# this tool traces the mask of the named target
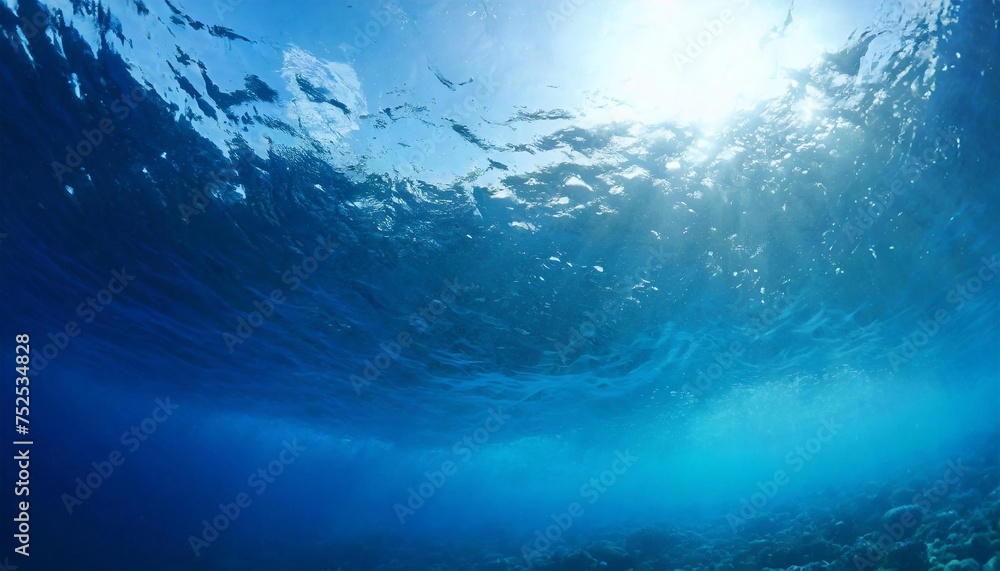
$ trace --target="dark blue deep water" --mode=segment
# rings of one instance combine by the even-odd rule
[[[1000,570],[1000,6],[987,0],[500,2],[492,0],[285,2],[254,0],[5,0],[0,6],[0,543],[2,570],[341,570]]]

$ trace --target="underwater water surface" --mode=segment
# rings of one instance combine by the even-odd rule
[[[2,567],[6,570],[550,570],[1000,570],[1000,142],[1000,6],[987,0],[697,1],[521,1],[5,0],[0,6],[0,321]]]

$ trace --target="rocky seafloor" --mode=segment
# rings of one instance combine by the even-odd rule
[[[954,453],[945,461],[931,461],[896,472],[891,478],[823,489],[775,506],[768,512],[745,519],[725,514],[684,524],[674,522],[625,528],[622,524],[601,534],[601,540],[582,544],[557,541],[526,558],[522,538],[496,536],[491,546],[455,542],[449,545],[406,545],[385,538],[328,546],[322,559],[341,571],[403,570],[546,571],[704,571],[775,570],[792,571],[887,570],[910,571],[1000,571],[1000,443],[995,433],[979,441],[972,452]]]
[[[826,490],[754,517],[679,527],[666,525],[640,528],[617,541],[602,541],[577,550],[552,549],[553,553],[531,561],[506,559],[480,564],[475,569],[562,571],[602,570],[609,571],[705,571],[768,570],[799,571],[869,570],[928,571],[1000,571],[1000,454],[995,441],[987,441],[972,455],[955,455],[952,460],[917,471],[911,469],[888,481],[864,483],[859,489]]]

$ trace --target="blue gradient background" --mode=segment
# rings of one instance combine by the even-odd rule
[[[544,38],[584,32],[614,8],[583,3],[570,31],[550,31],[545,6],[446,3],[409,4],[368,50],[343,50],[379,6],[245,2],[221,17],[205,2],[176,7],[194,21],[223,25],[255,44],[201,34],[196,57],[220,86],[253,73],[280,92],[278,108],[292,104],[280,84],[281,52],[290,44],[356,71],[367,108],[353,110],[341,155],[311,141],[324,137],[283,117],[299,147],[233,140],[225,154],[206,132],[225,115],[204,83],[193,87],[218,116],[175,105],[182,47],[143,41],[143,27],[181,30],[165,4],[121,2],[51,6],[61,46],[45,34],[17,40],[16,22],[40,9],[27,0],[0,7],[0,141],[0,260],[4,545],[11,542],[14,335],[29,332],[34,354],[72,319],[82,332],[31,378],[31,559],[21,569],[373,569],[395,558],[416,569],[430,561],[478,560],[491,552],[514,557],[625,450],[638,458],[557,542],[570,548],[656,522],[718,527],[778,469],[790,480],[764,508],[810,505],[823,490],[849,490],[908,471],[937,471],[998,437],[1000,339],[999,279],[958,305],[955,290],[980,274],[984,258],[1000,260],[997,152],[997,7],[986,2],[936,3],[897,22],[891,4],[861,3],[828,20],[831,34],[859,29],[794,77],[783,94],[729,114],[723,124],[607,121],[583,111],[586,80],[548,63],[563,46]],[[52,177],[51,163],[109,112],[111,102],[137,85],[148,95],[64,182]],[[243,491],[253,503],[196,558],[188,538]],[[62,498],[116,449],[126,460],[70,515]],[[287,300],[231,352],[223,337],[277,287]],[[122,267],[137,278],[90,323],[76,310]],[[450,460],[457,469],[402,525],[394,507]],[[359,392],[351,382],[400,331],[415,342]],[[258,496],[247,480],[293,440],[306,449]],[[166,398],[179,407],[131,453],[121,437]],[[913,357],[896,367],[890,356],[940,309],[949,319]],[[904,186],[894,203],[854,240],[845,228],[898,180]],[[168,61],[162,85],[144,84],[124,59],[125,48]],[[294,291],[282,276],[309,256],[324,235],[338,245]],[[796,471],[786,458],[832,418],[843,427]],[[494,96],[460,117],[448,113],[492,71],[503,79]],[[460,283],[456,297],[426,329],[410,317],[439,299],[448,279]],[[180,208],[220,170],[231,175],[187,221]],[[494,409],[510,416],[473,454],[455,444],[474,437]],[[411,171],[404,170],[410,146],[438,132],[441,142]],[[507,122],[518,111],[564,111],[570,119]],[[398,122],[381,110],[404,103],[421,110]],[[788,7],[763,3],[762,16],[780,24]],[[636,53],[654,77],[668,57]],[[880,47],[864,30],[898,34],[899,43]],[[800,111],[807,96],[825,101],[812,121]],[[722,374],[700,391],[696,379],[721,361]],[[823,22],[825,9],[807,4],[795,15]],[[95,21],[105,45],[73,31]],[[769,307],[779,310],[757,334],[754,323]],[[558,353],[578,332],[586,340],[567,355]],[[864,77],[863,67],[886,60],[880,75]],[[432,66],[454,83],[453,91],[435,77]],[[85,97],[73,96],[73,72]]]

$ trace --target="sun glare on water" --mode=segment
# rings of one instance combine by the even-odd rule
[[[623,121],[649,124],[672,120],[716,128],[734,113],[785,92],[792,81],[790,73],[809,66],[825,52],[839,47],[852,31],[835,19],[832,23],[822,7],[803,2],[783,4],[745,0],[723,0],[703,3],[679,2],[612,4],[601,6],[601,14],[593,13],[568,25],[559,41],[566,42],[562,54],[577,58],[579,90],[587,95],[583,116],[595,123]],[[581,37],[589,40],[581,45]]]

